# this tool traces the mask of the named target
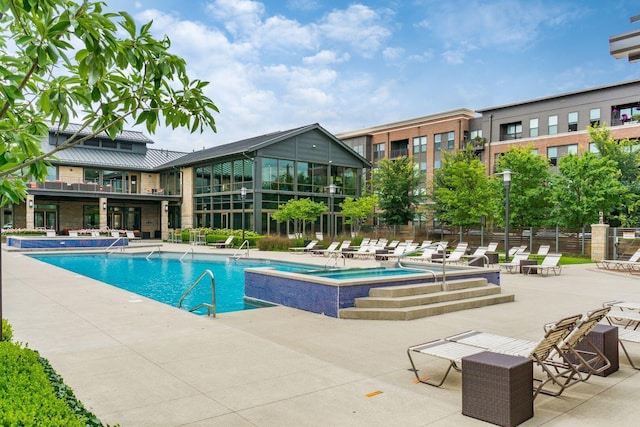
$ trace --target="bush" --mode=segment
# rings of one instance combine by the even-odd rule
[[[260,250],[267,251],[287,251],[289,247],[293,247],[292,240],[285,237],[272,236],[262,238],[257,241],[257,246]]]
[[[101,426],[102,424],[94,415],[84,409],[82,405],[45,360],[40,357],[37,352],[23,347],[18,343],[3,341],[0,345],[0,424],[4,425],[73,426]]]
[[[12,334],[13,334],[11,326],[6,319],[3,318],[1,322],[2,334],[2,341],[11,341],[12,339]]]

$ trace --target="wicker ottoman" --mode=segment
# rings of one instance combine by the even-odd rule
[[[462,359],[462,411],[464,415],[502,426],[515,426],[533,417],[533,361],[527,358],[500,354],[491,352],[482,352]]]
[[[618,336],[618,327],[609,325],[597,324],[587,336],[587,338],[594,346],[600,350],[611,363],[611,367],[600,373],[595,374],[601,376],[607,376],[619,369]],[[593,352],[593,349],[583,340],[577,347],[578,350],[590,351]],[[604,366],[604,363],[602,363],[596,367]]]

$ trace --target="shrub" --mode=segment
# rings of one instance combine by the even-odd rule
[[[3,318],[1,322],[2,334],[2,341],[11,341],[12,339],[12,330],[11,326],[6,319]]]
[[[289,247],[292,247],[292,241],[285,237],[273,236],[269,236],[259,239],[257,242],[257,246],[260,250],[269,251],[287,251]]]
[[[27,348],[22,348],[20,344],[3,341],[0,345],[0,425],[28,425],[101,426],[100,421],[92,414],[86,411],[73,395],[72,391],[58,378],[53,384],[50,380],[38,353]],[[53,371],[47,363],[49,370]]]

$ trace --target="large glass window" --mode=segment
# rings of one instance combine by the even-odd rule
[[[118,171],[104,170],[103,173],[103,185],[111,188],[111,191],[121,193],[123,192],[123,175],[124,175],[122,171]]]
[[[568,115],[568,132],[577,131],[578,129],[578,112],[570,112]]]
[[[262,189],[272,189],[277,190],[277,176],[278,170],[277,159],[265,158],[262,161]]]
[[[56,166],[47,166],[47,171],[46,180],[49,181],[55,181],[58,179],[57,168]]]
[[[531,120],[530,118],[529,129],[529,136],[531,137],[535,137],[539,136],[539,119],[537,118],[532,118]]]
[[[195,167],[195,194],[206,194],[211,193],[211,181],[212,183],[211,174],[211,165]]]
[[[83,172],[84,174],[84,182],[87,183],[99,183],[100,175],[100,170],[96,169],[85,168]]]
[[[310,171],[311,165],[306,162],[297,162],[296,167],[296,172],[298,191],[303,192],[311,192],[312,189],[311,184]]]
[[[83,205],[83,228],[88,229],[92,229],[99,228],[100,224],[100,214],[99,207],[96,203],[96,205]]]
[[[293,191],[294,162],[291,160],[284,160],[280,159],[278,162],[278,176],[279,190],[289,191]]]
[[[522,125],[521,121],[516,123],[511,123],[504,125],[504,136],[506,140],[518,139],[522,138]]]
[[[357,177],[356,168],[344,168],[344,185],[343,194],[348,195],[352,195],[352,196],[357,194]]]
[[[318,193],[326,193],[327,189],[326,188],[328,184],[327,173],[327,165],[319,164],[312,164],[313,192]]]
[[[558,148],[556,147],[548,147],[547,150],[547,157],[549,161],[552,166],[557,166],[558,156]]]
[[[549,135],[553,135],[558,133],[558,117],[557,115],[553,115],[548,117],[548,133]]]
[[[436,151],[440,151],[441,149],[442,138],[442,134],[435,134],[434,137],[434,150]]]
[[[385,157],[385,143],[379,143],[373,145],[373,157],[374,161],[379,160]]]

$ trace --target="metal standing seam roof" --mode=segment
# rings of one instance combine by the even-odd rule
[[[146,136],[141,132],[129,130],[124,130],[116,136],[116,140],[129,142],[133,142],[149,144],[153,144],[155,142]],[[62,135],[74,135],[81,127],[81,125],[71,123],[63,130],[61,130],[56,127],[50,127],[50,133],[59,133]],[[105,132],[101,132],[95,136],[97,138],[112,140]],[[92,133],[91,129],[80,131],[79,134],[84,136],[89,135]]]
[[[52,159],[52,163],[85,165],[123,169],[143,170],[148,171],[152,170],[168,162],[175,161],[186,154],[183,152],[179,152],[166,150],[148,149],[145,154],[138,153],[99,149],[95,149],[86,147],[71,147],[55,154],[56,159]]]

